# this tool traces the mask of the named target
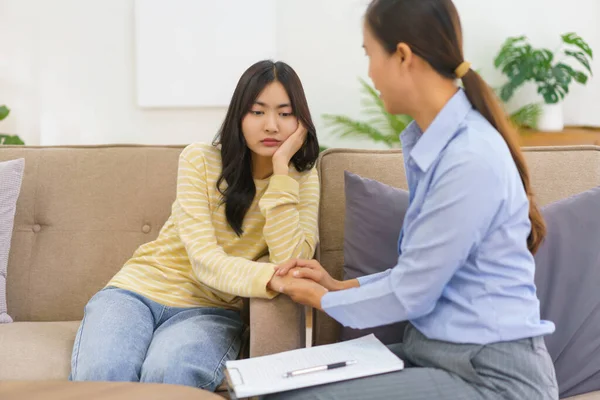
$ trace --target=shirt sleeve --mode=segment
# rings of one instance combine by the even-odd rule
[[[260,211],[265,218],[265,224],[263,234],[269,250],[270,262],[274,264],[280,264],[292,258],[310,259],[314,256],[318,235],[317,231],[318,227],[317,218],[320,195],[320,188],[317,170],[313,168],[309,174],[299,182],[290,176],[282,175],[274,175],[270,180],[267,190],[259,202]]]
[[[393,269],[388,269],[388,270],[381,272],[373,274],[360,277],[357,278],[358,281],[360,286],[364,286],[365,285],[376,281],[388,277],[392,270]]]
[[[406,320],[412,320],[428,314],[433,310],[445,287],[454,274],[465,262],[470,253],[477,247],[488,231],[503,200],[500,181],[490,166],[479,156],[466,154],[453,162],[439,165],[418,216],[407,225],[402,245],[402,252],[395,267],[389,271],[379,274],[379,279],[362,279],[360,287],[337,292],[329,292],[322,299],[322,308],[334,319],[346,326],[360,329],[384,325]]]
[[[267,289],[267,285],[274,274],[274,264],[256,262],[240,257],[229,256],[217,242],[215,231],[212,221],[210,209],[206,175],[206,161],[202,152],[192,150],[188,147],[182,153],[179,160],[176,199],[173,206],[173,213],[179,236],[187,251],[195,275],[199,281],[221,292],[243,297],[252,297],[271,298],[275,297],[276,293]]]

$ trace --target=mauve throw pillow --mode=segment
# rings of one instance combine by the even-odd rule
[[[544,338],[555,366],[561,398],[594,391],[600,389],[600,186],[580,194],[546,206],[542,210],[547,226],[547,236],[535,256],[536,264],[536,283],[541,306],[541,318],[555,322],[556,332]]]
[[[6,292],[6,282],[8,259],[13,228],[17,201],[20,191],[24,167],[24,159],[18,159],[0,163],[0,323],[10,323],[12,320],[7,311]]]
[[[346,199],[344,245],[344,279],[351,279],[384,271],[396,265],[398,258],[398,241],[405,214],[409,204],[409,193],[404,190],[395,188],[377,181],[361,177],[345,170],[345,195]],[[342,327],[341,340],[348,340],[373,333],[385,344],[397,343],[402,341],[404,329],[406,322],[362,330]]]

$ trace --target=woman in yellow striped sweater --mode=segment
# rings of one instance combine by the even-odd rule
[[[222,382],[224,362],[238,357],[244,325],[240,317],[241,297],[273,298],[277,293],[269,289],[282,278],[274,277],[275,266],[294,258],[312,258],[317,240],[317,214],[319,199],[319,180],[314,166],[319,150],[316,134],[301,82],[292,68],[281,62],[261,61],[250,67],[240,78],[220,132],[212,145],[193,144],[184,149],[179,160],[176,197],[171,214],[156,240],[139,247],[132,257],[107,285],[88,302],[73,348],[71,380],[90,380],[159,382],[188,385],[213,391]],[[268,253],[271,263],[260,263],[255,260]]]

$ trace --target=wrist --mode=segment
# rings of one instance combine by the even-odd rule
[[[333,289],[337,291],[341,290],[345,290],[357,287],[361,286],[360,285],[357,279],[350,279],[352,280],[339,281],[335,280],[335,287],[337,288]]]
[[[343,290],[345,289],[344,285],[344,281],[337,280],[333,279],[333,282],[331,286],[331,290],[334,291],[338,291]]]
[[[313,303],[313,308],[315,308],[322,311],[322,300],[324,296],[328,293],[327,289],[323,288],[316,294],[315,299]]]
[[[276,175],[288,175],[289,171],[289,162],[288,162],[273,158],[273,174]]]
[[[278,283],[281,283],[281,278],[274,274],[267,284],[267,289],[273,291],[279,291],[277,290],[281,288],[278,288],[275,286],[279,286]]]

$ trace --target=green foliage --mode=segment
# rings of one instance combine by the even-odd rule
[[[562,100],[569,92],[569,87],[573,81],[582,84],[586,84],[588,80],[588,74],[592,76],[591,61],[593,57],[593,51],[585,41],[575,33],[568,33],[561,36],[562,40],[561,48],[554,53],[547,49],[537,49],[532,47],[526,36],[510,37],[505,41],[494,61],[495,67],[501,69],[502,73],[507,76],[509,80],[500,90],[500,97],[505,102],[509,101],[517,89],[527,82],[536,82],[538,93],[543,96],[545,103],[554,104]],[[580,71],[563,62],[569,58],[581,64],[587,72]]]
[[[0,145],[24,145],[24,142],[19,138],[20,137],[15,135],[11,136],[11,135],[0,134]]]
[[[363,105],[365,114],[369,116],[368,121],[360,121],[341,115],[325,114],[322,116],[327,126],[332,128],[332,133],[337,136],[344,137],[352,136],[357,137],[368,138],[375,142],[383,143],[389,147],[398,147],[400,143],[399,135],[413,119],[406,115],[394,115],[387,112],[383,103],[379,95],[375,89],[362,79],[359,79],[362,87],[363,97],[360,103]]]
[[[381,99],[375,89],[366,82],[360,79],[364,96],[361,102],[364,107],[364,112],[371,117],[366,121],[359,121],[346,116],[327,114],[322,115],[326,125],[332,129],[332,133],[340,137],[346,137],[350,136],[369,139],[374,142],[383,143],[390,148],[399,147],[400,143],[399,135],[413,119],[406,115],[394,115],[387,112]],[[521,128],[535,128],[542,111],[540,104],[529,104],[510,114],[509,118],[514,125]],[[322,146],[321,151],[326,151],[327,147]]]
[[[0,106],[0,121],[1,121],[6,118],[9,114],[10,113],[10,109],[8,109],[5,105],[1,105],[3,106]]]
[[[24,145],[22,139],[15,135],[0,134],[0,145]],[[10,109],[3,105],[0,108],[0,121],[5,119],[10,113]]]
[[[540,117],[542,113],[542,108],[540,104],[529,104],[524,106],[512,113],[509,117],[511,121],[516,127],[521,128],[527,127],[528,128],[537,128],[537,124]]]

